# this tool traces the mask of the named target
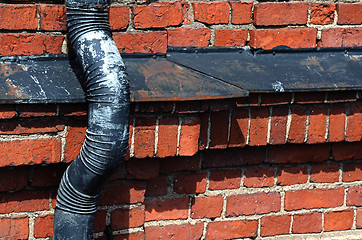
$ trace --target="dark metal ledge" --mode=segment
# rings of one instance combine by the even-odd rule
[[[362,89],[362,49],[304,49],[300,50],[282,49],[275,49],[271,51],[262,51],[252,52],[247,49],[219,48],[170,48],[166,56],[156,56],[140,54],[125,54],[124,57],[130,81],[131,95],[131,101],[137,102],[148,101],[176,101],[233,98],[248,96],[249,92],[286,92],[319,91],[354,90]],[[0,103],[68,103],[85,102],[84,93],[80,83],[82,74],[74,61],[69,60],[68,56],[63,55],[59,56],[32,56],[0,57]]]

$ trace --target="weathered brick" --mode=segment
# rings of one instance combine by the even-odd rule
[[[210,190],[219,190],[232,189],[236,189],[240,187],[241,181],[241,175],[242,171],[240,170],[226,170],[224,171],[214,171],[210,172],[209,187]]]
[[[321,36],[321,40],[319,44],[320,47],[357,47],[362,45],[362,29],[356,28],[330,28],[332,29],[328,29],[322,30]]]
[[[281,205],[281,197],[279,193],[258,193],[256,194],[238,195],[234,195],[227,198],[226,215],[229,216],[250,215],[257,214],[261,214],[280,211]],[[238,204],[242,202],[244,204]]]
[[[194,224],[185,224],[175,225],[157,226],[145,227],[145,240],[164,239],[182,240],[186,239],[191,240],[196,240],[201,239],[203,231],[203,223],[198,223]]]
[[[332,24],[334,20],[335,14],[335,8],[336,10],[335,4],[331,4],[325,3],[326,4],[314,3],[316,4],[312,4],[310,10],[310,24],[323,25]]]
[[[69,123],[68,128],[68,132],[66,138],[65,148],[64,155],[64,160],[67,162],[73,161],[79,153],[84,141],[85,136],[86,132],[86,128],[87,124],[85,120],[73,120]]]
[[[17,167],[15,168],[0,168],[0,192],[7,191],[16,191],[22,189],[26,187],[28,182],[28,173],[27,168],[23,167]]]
[[[127,164],[126,168],[127,174],[126,178],[131,179],[152,179],[157,177],[159,173],[160,163],[159,164],[159,159],[149,158],[146,158],[142,159],[132,159],[128,161],[127,160]]]
[[[269,144],[274,144],[272,145],[280,144],[284,144],[286,141],[286,136],[287,122],[289,109],[285,106],[277,106],[272,108],[272,112],[270,129],[270,133]]]
[[[129,7],[121,5],[113,5],[110,7],[109,14],[109,19],[110,25],[112,30],[119,30],[126,29],[129,23]]]
[[[22,104],[18,106],[19,116],[20,117],[42,117],[46,116],[50,117],[51,116],[55,116],[57,111],[57,106],[54,104],[46,104],[48,105],[42,104]]]
[[[344,182],[361,181],[362,179],[362,162],[360,161],[358,162],[344,163],[343,166],[343,172],[342,181]]]
[[[174,186],[174,190],[176,193],[183,194],[201,193],[205,192],[206,188],[207,174],[206,172],[203,172],[199,173],[193,173],[189,174],[187,173],[183,174],[179,174],[175,177]]]
[[[347,210],[345,211],[331,212],[325,213],[324,220],[324,231],[338,231],[351,229],[353,225],[354,218],[354,214],[353,210]]]
[[[11,30],[36,30],[37,27],[36,6],[32,4],[0,4],[0,29]]]
[[[52,237],[53,235],[53,229],[54,215],[43,215],[45,216],[40,216],[34,219],[34,236],[37,238],[41,238]]]
[[[113,231],[116,230],[120,230],[130,228],[139,227],[143,225],[144,224],[145,214],[145,206],[144,205],[140,206],[137,206],[130,209],[117,209],[111,212],[111,226]]]
[[[215,36],[214,45],[218,47],[241,47],[245,46],[247,40],[248,34],[248,30],[246,29],[216,29],[215,32]]]
[[[303,25],[307,23],[308,12],[309,4],[301,2],[297,2],[293,3],[259,3],[255,4],[254,9],[254,21],[255,25],[265,25],[263,26],[272,25]]]
[[[327,109],[323,107],[312,107],[311,111],[310,112],[308,130],[307,143],[310,144],[322,143],[325,142],[326,127],[327,121]]]
[[[274,174],[275,170],[271,168],[264,168],[258,167],[260,168],[250,168],[245,170],[244,175],[244,186],[249,187],[269,187],[274,185]]]
[[[269,118],[269,109],[265,107],[261,107],[263,108],[254,108],[250,110],[251,118],[250,123],[250,127],[249,136],[250,140],[249,145],[253,146],[257,146],[266,145],[267,143],[268,120]]]
[[[338,19],[338,24],[362,24],[362,18],[361,14],[362,8],[362,3],[340,3],[337,5]]]
[[[61,143],[60,139],[54,138],[46,138],[42,139],[17,140],[9,141],[0,141],[0,158],[1,160],[0,167],[9,166],[14,166],[30,164],[53,163],[60,162],[61,148]]]
[[[136,119],[136,123],[134,127],[134,155],[136,158],[140,158],[151,157],[154,155],[155,147],[155,134],[156,118],[151,118],[141,117]]]
[[[279,168],[277,175],[277,184],[282,186],[298,184],[303,184],[307,182],[308,180],[308,172],[307,167],[303,166],[293,166],[291,167],[285,167]]]
[[[362,186],[353,186],[349,188],[347,192],[347,203],[346,201],[347,206],[362,206]]]
[[[209,41],[211,36],[211,32],[210,29],[206,28],[200,28],[196,29],[190,28],[178,28],[174,29],[169,29],[167,30],[168,38],[168,46],[181,47],[206,47],[209,45]]]
[[[101,206],[106,205],[119,204],[134,203],[143,202],[145,198],[146,186],[145,182],[135,181],[129,181],[125,182],[119,182],[109,183],[105,185],[104,190],[100,198],[99,203]]]
[[[199,170],[200,155],[195,155],[194,156],[188,157],[178,157],[161,159],[160,166],[160,171],[163,173],[170,173],[184,171],[195,171]]]
[[[362,104],[361,102],[357,102],[350,105],[349,106],[347,118],[346,135],[346,141],[350,142],[355,141],[361,141],[362,137]]]
[[[339,165],[337,164],[318,164],[312,166],[310,180],[311,182],[328,183],[338,182],[340,173],[339,172]]]
[[[292,234],[293,233],[318,233],[322,231],[322,214],[318,212],[314,212],[310,213],[302,214],[297,214],[293,216]]]
[[[238,238],[253,237],[255,237],[257,233],[258,221],[256,220],[236,220],[232,221],[223,221],[209,222],[206,235],[206,239],[215,240],[222,240]]]
[[[210,140],[211,138],[210,144],[210,148],[213,149],[219,149],[226,148],[227,146],[228,137],[229,123],[229,111],[221,111],[219,112],[212,112],[211,117],[211,121]]]
[[[50,122],[49,119],[13,119],[13,120],[1,122],[0,129],[0,134],[9,135],[9,134],[20,135],[27,135],[36,133],[40,134],[47,133],[56,133],[64,130],[64,123],[63,123],[58,119],[54,119]]]
[[[157,151],[156,156],[161,158],[169,156],[175,156],[177,152],[177,145],[178,125],[179,121],[177,117],[171,117],[165,117],[161,119],[160,119],[159,123],[158,134],[158,140]]]
[[[195,197],[192,202],[191,211],[191,218],[197,219],[198,218],[215,218],[220,216],[222,212],[224,200],[222,196],[213,196],[209,197]]]
[[[41,30],[52,31],[64,31],[67,29],[66,24],[66,10],[64,5],[52,4],[41,4],[37,5],[37,10],[39,14],[40,24],[40,28]]]
[[[278,46],[283,45],[287,46],[291,48],[314,48],[316,45],[317,30],[313,28],[298,28],[296,29],[256,29],[250,31],[250,40],[249,45],[254,48],[271,49]]]
[[[201,118],[189,116],[191,117],[183,117],[181,120],[181,128],[179,144],[179,149],[178,154],[181,156],[191,156],[195,155],[198,151],[198,145],[200,133],[200,127],[201,121],[200,123],[200,119]]]
[[[333,106],[330,111],[329,121],[328,136],[328,141],[331,142],[336,142],[343,141],[345,136],[344,137],[345,126],[346,112],[344,107],[340,106]]]
[[[1,217],[0,220],[0,238],[5,239],[28,239],[29,233],[29,220],[28,216],[22,216],[20,217]]]
[[[229,6],[227,2],[223,1],[217,1],[215,2],[192,2],[192,5],[194,13],[194,17],[195,21],[197,21],[208,24],[225,24],[229,22]]]
[[[79,103],[75,104],[59,104],[59,115],[64,116],[86,116],[87,114],[88,105],[85,103]]]
[[[0,119],[10,119],[16,116],[15,105],[1,105],[0,108]],[[3,67],[0,71],[0,73],[5,75],[6,77],[8,74],[7,72],[6,74],[7,68],[6,70],[7,66],[6,64],[2,64],[2,68]]]
[[[145,221],[170,220],[168,219],[186,219],[188,215],[189,198],[178,198],[176,199],[151,200],[145,202],[146,209],[145,212]]]
[[[147,32],[127,33],[121,32],[113,34],[113,38],[120,52],[131,53],[165,53],[167,49],[167,33],[164,31],[156,31],[152,32]]]
[[[180,25],[184,19],[183,13],[184,15],[183,7],[180,1],[173,1],[171,2],[153,2],[147,5],[138,5],[134,7],[133,12],[134,18],[133,20],[135,28],[145,29],[150,28],[161,28]]]
[[[285,194],[285,204],[284,208],[288,211],[292,210],[303,209],[323,208],[343,206],[344,190],[343,188],[337,188],[335,189],[319,189],[307,190],[287,191]]]
[[[24,191],[13,193],[4,193],[0,194],[0,213],[25,212],[31,212],[36,211],[49,210],[49,192],[41,190],[42,191]]]
[[[162,176],[160,176],[154,179],[151,179],[147,181],[146,188],[146,193],[145,195],[146,197],[163,196],[167,194],[168,182],[168,176],[166,175]]]
[[[231,124],[230,137],[228,145],[230,147],[238,147],[245,146],[246,144],[249,125],[249,111],[246,109],[238,109],[234,111],[232,115]]]
[[[264,237],[265,236],[272,236],[277,235],[288,234],[289,232],[291,221],[291,216],[287,215],[281,215],[279,216],[268,216],[261,218],[261,223],[260,221],[261,226],[260,231],[260,235]]]
[[[0,54],[5,56],[20,55],[39,55],[48,53],[49,54],[60,54],[61,52],[63,41],[65,37],[62,35],[52,35],[38,34],[16,33],[2,33],[0,36]]]
[[[252,10],[253,2],[251,1],[232,1],[230,2],[231,10],[231,20],[232,24],[247,24],[252,23]]]

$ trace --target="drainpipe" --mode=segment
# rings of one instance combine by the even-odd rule
[[[88,105],[88,126],[84,143],[79,154],[66,170],[61,181],[58,191],[54,220],[53,240],[72,239],[78,240],[93,239],[94,215],[97,209],[97,203],[103,185],[107,178],[117,169],[126,153],[128,144],[129,92],[129,87],[124,64],[111,35],[108,19],[109,2],[105,0],[66,0],[67,12],[68,36],[75,53],[85,75],[85,86]]]

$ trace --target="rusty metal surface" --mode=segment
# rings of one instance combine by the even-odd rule
[[[362,89],[362,49],[324,49],[320,50],[316,49],[290,50],[287,49],[252,53],[246,50],[226,49],[195,49],[188,49],[176,48],[166,54],[168,59],[183,66],[188,67],[223,80],[229,83],[252,92],[281,92],[322,91],[347,90]]]

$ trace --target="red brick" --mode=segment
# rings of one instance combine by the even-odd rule
[[[312,5],[310,9],[311,14],[310,17],[310,24],[323,25],[331,24],[334,22],[335,12],[335,8],[336,10],[335,4],[321,4],[317,3]]]
[[[127,178],[130,179],[150,179],[158,177],[160,165],[159,160],[159,159],[146,158],[144,159],[132,159],[128,161],[127,160],[127,165],[126,169],[127,173]]]
[[[291,120],[289,132],[288,137],[288,142],[291,143],[303,143],[305,138],[306,124],[308,109],[305,107],[301,107],[297,106],[299,107],[292,107],[291,110]]]
[[[53,235],[53,227],[54,215],[46,215],[44,216],[40,216],[34,219],[34,236],[37,238],[41,238],[52,237]]]
[[[347,3],[340,3],[337,5],[338,17],[338,24],[362,24],[362,18],[361,14],[362,10],[362,3],[355,3],[351,4]]]
[[[268,159],[267,161],[270,163],[292,163],[323,162],[328,160],[329,156],[329,145],[327,144],[303,145],[299,145],[295,144],[293,145],[283,145],[273,146],[269,148]]]
[[[354,218],[354,214],[353,210],[345,210],[347,211],[330,212],[326,213],[324,217],[324,231],[335,231],[346,230],[351,229],[353,224]]]
[[[66,169],[68,165],[66,164],[55,164],[57,165],[39,166],[35,166],[33,169],[31,181],[31,186],[37,187],[54,186],[54,187],[59,186],[59,184],[64,172]]]
[[[126,240],[124,239],[131,240],[143,240],[145,239],[144,232],[137,232],[133,233],[129,233],[117,235],[114,235],[113,238],[115,240]]]
[[[210,144],[210,148],[213,149],[222,149],[227,147],[228,136],[229,124],[229,111],[223,111],[219,112],[212,112],[211,117],[211,121],[210,140],[211,138]]]
[[[201,22],[207,24],[225,24],[229,22],[229,6],[227,2],[222,1],[218,1],[216,2],[192,2],[192,5],[194,13],[194,17],[195,21]]]
[[[232,24],[247,24],[252,23],[252,10],[253,2],[251,1],[232,1],[230,2],[231,10],[231,20]]]
[[[10,119],[16,116],[15,106],[13,105],[1,105],[0,108],[0,119]],[[7,73],[5,72],[6,70],[6,65],[4,64],[2,64],[2,69],[0,70],[0,74],[4,74],[6,77]]]
[[[95,214],[94,226],[94,230],[92,231],[96,232],[94,233],[101,232],[105,231],[106,227],[106,221],[107,211],[103,210],[97,210],[97,212]]]
[[[147,181],[146,190],[146,197],[164,196],[165,195],[167,194],[168,184],[168,176],[166,175],[164,176],[160,176],[154,179],[149,180]]]
[[[145,217],[145,221],[153,221],[175,219],[186,219],[188,215],[188,210],[189,202],[188,198],[179,198],[177,199],[170,199],[158,200],[146,201],[145,204],[146,208]]]
[[[209,187],[210,190],[219,190],[232,189],[236,189],[240,187],[241,181],[241,170],[226,170],[224,171],[214,171],[210,172]]]
[[[310,112],[308,130],[307,143],[310,144],[322,143],[325,142],[326,125],[327,117],[327,109],[322,107],[313,107]]]
[[[352,186],[354,187],[350,187],[347,192],[347,203],[346,201],[347,206],[362,206],[362,186]]]
[[[14,120],[3,122],[2,123],[0,127],[0,134],[9,135],[9,134],[24,135],[32,134],[36,133],[40,134],[45,133],[56,133],[64,130],[64,124],[58,119],[54,119],[50,122],[49,119],[22,119],[20,120]]]
[[[64,116],[86,116],[87,114],[88,105],[84,103],[85,104],[81,104],[77,103],[78,104],[59,104],[59,115]]]
[[[298,92],[294,93],[294,103],[301,104],[308,104],[319,103],[323,103],[326,101],[327,95],[325,92]],[[315,67],[321,70],[323,69],[316,60],[317,59],[311,58],[309,59],[302,62],[304,63],[302,63],[304,66]]]
[[[15,33],[4,33],[0,35],[0,54],[5,56],[18,55],[39,55],[48,53],[49,54],[60,54],[64,38],[64,35],[51,35],[37,34]]]
[[[200,133],[200,125],[201,123],[199,118],[197,117],[193,117],[189,116],[191,117],[183,117],[181,120],[181,128],[179,144],[179,150],[178,154],[181,156],[191,156],[195,155],[198,151],[198,145]]]
[[[285,194],[285,210],[289,211],[292,210],[302,209],[325,208],[342,206],[344,197],[344,188],[337,188],[335,189],[317,189],[309,190],[287,191]]]
[[[156,31],[154,32],[148,32],[126,33],[114,33],[113,38],[120,52],[131,53],[165,53],[167,49],[167,33],[164,31]]]
[[[261,3],[255,4],[254,9],[254,21],[255,25],[265,25],[263,26],[272,25],[303,25],[307,23],[308,12],[309,4],[300,2],[301,3]]]
[[[189,240],[196,240],[201,239],[203,231],[204,225],[203,227],[203,223],[197,223],[193,225],[191,224],[171,225],[161,226],[145,227],[145,240],[163,239],[182,240],[188,239]]]
[[[14,166],[30,164],[53,163],[60,162],[61,148],[61,143],[60,139],[52,138],[47,138],[45,139],[34,139],[24,140],[4,141],[0,141],[0,158],[1,160],[0,167],[9,166]]]
[[[331,142],[337,142],[342,141],[344,140],[345,122],[346,117],[345,108],[341,106],[333,106],[330,111],[329,122],[329,126],[328,131],[329,129],[328,136],[328,141]]]
[[[55,116],[57,111],[57,106],[54,104],[41,105],[39,104],[23,104],[18,106],[19,116],[20,117],[36,117],[51,116]]]
[[[244,186],[249,187],[269,187],[274,185],[274,169],[270,168],[250,168],[245,170],[244,175]]]
[[[49,191],[31,191],[24,191],[13,193],[4,193],[0,194],[0,213],[24,212],[31,212],[36,211],[49,210]]]
[[[307,183],[308,179],[308,172],[307,167],[299,166],[294,166],[292,167],[283,167],[278,170],[277,177],[277,184],[283,186],[298,184],[302,184]]]
[[[64,5],[52,4],[41,4],[36,6],[39,14],[40,22],[40,30],[53,31],[64,31],[67,29],[66,24],[66,12],[65,7]]]
[[[36,6],[31,4],[0,4],[0,29],[9,30],[36,30],[37,26]]]
[[[282,215],[280,216],[268,216],[261,218],[261,236],[272,236],[277,235],[288,234],[289,232],[291,221],[291,216],[287,215]]]
[[[235,216],[246,215],[261,214],[280,211],[281,205],[281,197],[279,193],[256,193],[258,194],[237,195],[231,196],[227,198],[226,215],[229,216]]]
[[[231,122],[231,126],[229,143],[228,147],[239,147],[244,146],[246,145],[248,129],[249,127],[249,111],[246,109],[238,109],[233,112]]]
[[[85,136],[86,132],[86,128],[87,124],[85,120],[81,121],[82,120],[74,120],[69,123],[67,136],[66,137],[65,149],[64,154],[65,161],[68,162],[73,161],[79,153],[84,141]]]
[[[357,47],[362,45],[362,30],[358,28],[334,28],[330,29],[322,30],[321,37],[321,41],[319,44],[320,47]]]
[[[332,151],[333,159],[337,161],[347,160],[358,159],[362,158],[362,143],[360,142],[342,142],[340,143],[334,143],[332,149]]]
[[[4,217],[0,218],[0,238],[5,239],[28,239],[29,227],[29,220],[27,216],[24,216],[20,217],[15,217],[11,218],[9,217]]]
[[[201,114],[200,119],[200,124],[201,124],[200,128],[199,145],[199,150],[205,150],[208,144],[209,139],[208,138],[209,120],[209,116],[211,117],[210,113],[209,112],[205,112]]]
[[[127,28],[129,23],[129,7],[121,5],[112,5],[110,8],[109,13],[109,17],[110,25],[112,30],[122,30]]]
[[[249,145],[254,146],[266,145],[267,141],[268,124],[269,114],[269,109],[264,107],[265,108],[254,108],[250,110],[251,115],[250,128],[250,133],[249,139],[250,137],[250,141]]]
[[[135,28],[145,29],[150,28],[161,28],[180,25],[184,19],[183,13],[183,9],[182,5],[180,1],[176,1],[172,2],[154,2],[148,5],[139,5],[135,6],[133,10],[134,18],[133,20]]]
[[[160,171],[163,173],[170,173],[184,171],[195,171],[199,170],[200,155],[196,155],[195,156],[187,157],[178,157],[161,159],[160,167]]]
[[[356,228],[358,229],[362,228],[362,209],[357,209],[356,212]]]
[[[299,28],[295,29],[258,29],[250,31],[250,46],[254,48],[271,49],[278,46],[282,45],[287,46],[291,48],[314,48],[316,45],[317,30],[312,28]]]
[[[266,147],[246,147],[244,148],[229,148],[225,150],[211,150],[203,152],[202,165],[203,168],[226,167],[232,167],[244,165],[249,165],[260,164],[264,162],[266,155]]]
[[[165,117],[161,119],[160,119],[159,123],[158,136],[158,141],[157,152],[156,156],[161,158],[169,156],[175,156],[177,152],[177,143],[178,125],[179,121],[177,117]]]
[[[343,174],[342,181],[344,182],[361,181],[362,179],[362,162],[353,162],[351,163],[344,163],[343,166]]]
[[[298,214],[297,214],[293,216],[293,220],[292,233],[318,233],[322,231],[322,214],[318,212],[312,212],[314,213]]]
[[[285,106],[277,106],[272,108],[271,124],[270,129],[270,133],[269,144],[274,144],[272,145],[281,144],[285,144],[286,140],[286,135],[287,123],[289,108]]]
[[[117,209],[111,212],[111,226],[113,231],[116,230],[138,227],[142,226],[144,224],[145,214],[145,208],[142,204],[142,206],[137,206],[130,209]]]
[[[168,46],[181,47],[206,47],[209,45],[209,41],[211,36],[211,32],[210,29],[206,28],[200,28],[196,29],[190,28],[178,28],[174,29],[169,29],[167,30],[168,36]]]
[[[195,197],[192,202],[191,211],[191,218],[197,219],[198,218],[213,218],[220,217],[222,212],[224,200],[222,196],[213,196],[209,197]]]
[[[207,173],[202,172],[200,173],[183,174],[179,174],[175,177],[174,186],[174,190],[176,193],[183,194],[201,193],[205,192],[206,189]]]
[[[146,187],[145,182],[135,181],[131,181],[127,182],[118,182],[110,183],[105,185],[103,193],[100,198],[99,203],[101,205],[123,204],[130,203],[134,203],[143,202],[145,197]]]
[[[338,182],[340,173],[339,172],[339,165],[337,164],[326,164],[328,165],[322,164],[316,164],[318,165],[313,165],[312,167],[310,179],[311,182],[325,183],[329,183]]]
[[[17,167],[15,168],[0,168],[0,192],[7,191],[14,191],[22,189],[26,187],[28,182],[28,173],[27,168],[23,167]]]
[[[358,102],[350,105],[348,111],[347,119],[346,134],[346,141],[352,142],[353,141],[361,141],[362,137],[362,103]]]
[[[211,240],[220,240],[224,239],[224,240],[233,238],[256,237],[257,233],[258,221],[256,220],[236,220],[232,221],[225,221],[209,222],[206,235],[206,239]]]
[[[154,155],[155,147],[155,133],[156,119],[154,118],[149,118],[141,117],[136,119],[136,123],[134,127],[134,155],[136,158],[140,158],[151,157]]]
[[[216,29],[215,32],[215,40],[214,45],[220,47],[241,47],[245,46],[248,35],[248,30],[246,29]]]

